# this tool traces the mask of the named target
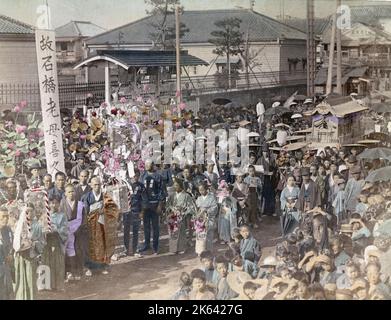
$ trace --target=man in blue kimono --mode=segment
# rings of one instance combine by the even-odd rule
[[[346,208],[347,210],[350,214],[354,212],[358,203],[358,195],[360,194],[365,182],[361,177],[361,170],[359,166],[354,166],[349,170],[352,176],[348,181],[346,185],[345,191],[346,197]]]
[[[48,195],[49,198],[60,198],[60,199],[64,198],[65,191],[66,175],[62,172],[57,172],[55,175],[55,184],[53,188],[49,190]]]
[[[145,166],[145,170],[140,178],[140,182],[145,186],[146,190],[146,201],[144,214],[143,218],[145,243],[143,249],[142,247],[141,252],[144,252],[150,249],[151,227],[153,234],[153,247],[154,255],[158,255],[159,243],[160,230],[159,221],[159,217],[162,210],[163,202],[166,196],[164,190],[164,185],[162,177],[159,173],[155,172],[154,167],[152,161],[146,161]]]

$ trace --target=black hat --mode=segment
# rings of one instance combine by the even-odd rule
[[[35,162],[33,163],[29,166],[30,171],[31,170],[36,169],[41,169],[41,167],[40,163],[36,162]]]
[[[354,155],[350,155],[348,158],[348,162],[351,163],[356,163],[357,161],[356,157]]]
[[[304,167],[302,168],[301,169],[301,176],[309,176],[310,174],[310,169],[308,167]]]
[[[77,153],[76,155],[76,159],[78,160],[81,159],[85,159],[85,155],[81,153]]]

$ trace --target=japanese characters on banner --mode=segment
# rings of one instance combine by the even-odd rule
[[[45,145],[45,153],[47,164],[47,172],[54,176],[57,171],[65,172],[61,116],[60,117],[59,94],[56,57],[55,32],[52,30],[42,30],[36,29],[36,45],[40,90],[41,104],[43,120]]]

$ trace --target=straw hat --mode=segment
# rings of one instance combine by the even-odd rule
[[[352,225],[350,224],[342,224],[340,228],[340,232],[343,233],[353,233]]]
[[[270,267],[277,266],[277,259],[273,256],[269,256],[265,258],[262,265],[260,267],[266,268]]]
[[[239,271],[233,271],[228,274],[227,278],[227,282],[230,288],[235,292],[243,296],[244,296],[243,287],[246,282],[252,280],[252,278],[247,272]]]

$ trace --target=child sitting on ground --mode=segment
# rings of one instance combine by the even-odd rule
[[[189,299],[189,295],[192,289],[192,283],[191,278],[189,274],[185,272],[182,272],[180,278],[180,285],[181,285],[180,289],[176,292],[172,299],[173,300],[187,300]]]
[[[219,279],[216,286],[217,287],[217,291],[216,300],[230,300],[238,296],[238,294],[231,289],[227,281],[228,269],[228,263],[226,259],[222,256],[218,256],[215,261],[216,265],[216,269],[219,275]]]
[[[192,290],[189,295],[189,300],[215,300],[215,294],[213,290],[207,283],[205,274],[202,270],[198,269],[196,269],[191,272],[192,284]]]
[[[214,266],[214,258],[211,252],[209,251],[205,251],[201,253],[200,258],[202,265],[201,270],[205,273],[206,281],[209,284],[215,284],[217,280],[218,274],[215,269]]]
[[[233,240],[235,240],[231,243],[229,245],[235,256],[240,254],[240,245],[241,241],[243,238],[240,233],[240,228],[235,228],[233,231]]]
[[[244,258],[245,256],[246,258],[246,253],[249,252],[254,254],[254,258],[253,262],[258,263],[259,260],[261,255],[261,247],[257,240],[252,236],[250,232],[250,228],[246,225],[244,225],[240,227],[240,233],[243,239],[241,240],[240,245],[240,256]]]

